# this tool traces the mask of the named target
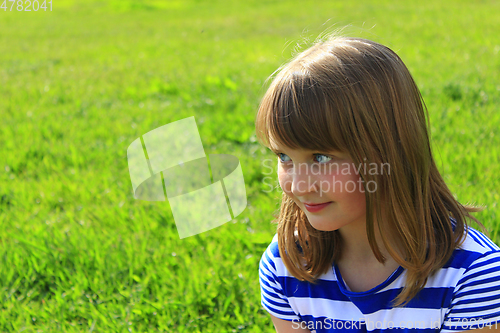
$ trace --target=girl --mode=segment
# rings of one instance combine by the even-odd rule
[[[462,205],[456,201],[440,175],[432,156],[428,134],[425,108],[421,95],[406,66],[392,50],[372,41],[355,38],[335,38],[315,45],[301,53],[279,71],[261,102],[256,121],[257,136],[278,156],[278,176],[283,195],[277,233],[260,262],[260,278],[263,307],[270,313],[277,332],[383,331],[400,332],[442,332],[478,329],[500,332],[500,248],[481,233],[467,226],[467,220],[476,220],[469,214],[479,209]]]

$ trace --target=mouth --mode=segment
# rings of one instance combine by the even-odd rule
[[[308,203],[304,203],[305,208],[310,212],[317,212],[321,210],[331,204],[333,202],[328,202],[319,204]]]

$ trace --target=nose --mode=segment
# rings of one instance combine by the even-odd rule
[[[299,164],[299,167],[294,167],[291,172],[292,172],[292,181],[291,192],[297,197],[305,196],[309,194],[317,191],[317,182],[313,174],[307,170],[301,169]]]

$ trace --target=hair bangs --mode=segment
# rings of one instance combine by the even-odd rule
[[[340,132],[334,109],[328,95],[317,81],[313,80],[309,72],[303,69],[295,70],[292,65],[291,68],[286,69],[276,78],[263,98],[257,116],[257,132],[261,140],[270,148],[272,143],[292,148],[326,151],[346,151],[346,145]]]

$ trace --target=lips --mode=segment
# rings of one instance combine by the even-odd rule
[[[304,203],[305,208],[310,212],[317,212],[321,210],[331,204],[333,202],[328,202],[319,204],[308,203]]]

